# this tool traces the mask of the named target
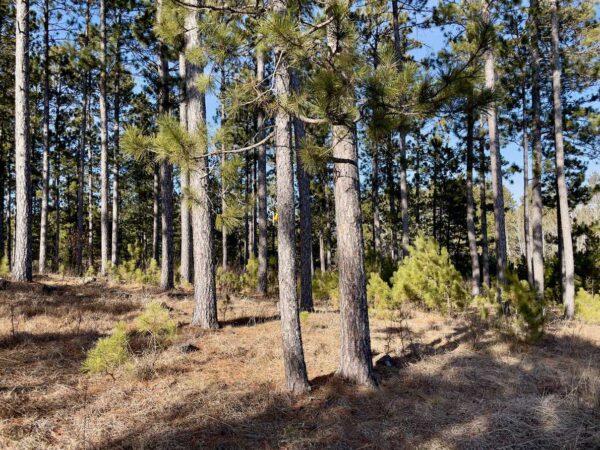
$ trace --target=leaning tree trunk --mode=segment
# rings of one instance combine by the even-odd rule
[[[491,102],[487,108],[488,131],[490,144],[490,155],[492,182],[492,190],[494,202],[494,217],[497,265],[497,278],[498,282],[497,299],[500,303],[502,300],[502,290],[506,282],[507,252],[503,186],[502,173],[502,165],[497,120],[497,106],[495,102]],[[488,48],[485,53],[485,87],[492,92],[495,88],[495,60],[492,48]],[[484,1],[484,21],[489,24],[491,23],[489,7],[488,3]]]
[[[31,156],[30,141],[29,82],[29,0],[16,0],[16,7],[15,72],[15,169],[16,191],[15,250],[13,257],[14,261],[12,268],[13,276],[16,281],[32,281],[32,269],[31,220],[32,210],[31,187],[31,173],[30,160]]]
[[[207,164],[206,158],[207,148],[201,144],[204,140],[197,137],[198,146],[194,155],[196,159],[190,170],[190,189],[194,199],[191,212],[192,216],[194,272],[194,308],[192,320],[193,325],[208,329],[218,329],[214,256],[213,249],[213,233],[210,206]],[[195,135],[206,133],[206,110],[204,93],[199,91],[198,80],[203,74],[203,67],[186,60],[186,90],[188,98],[188,127],[190,134]],[[189,10],[186,16],[185,25],[185,45],[186,51],[191,52],[198,50],[200,45],[200,41],[198,33],[198,13],[193,10]]]
[[[358,157],[353,131],[348,124],[334,123],[332,127],[332,151],[334,163],[334,195],[338,250],[337,255],[339,274],[341,333],[340,366],[337,373],[342,378],[363,385],[376,386],[373,370],[366,291],[366,279],[364,263],[364,254],[358,161]],[[342,50],[343,43],[337,20],[330,7],[328,14],[331,20],[327,27],[327,42],[331,58],[335,61]],[[348,2],[345,6],[350,9]]]
[[[279,309],[280,313],[286,386],[290,392],[306,392],[309,388],[301,334],[296,287],[295,228],[294,185],[290,129],[291,117],[280,105],[275,114],[275,139],[277,175],[276,179],[277,205],[279,219],[277,223],[278,255]],[[288,60],[281,48],[275,47],[275,61],[280,61],[274,72],[274,94],[281,103],[285,103],[291,92]],[[287,0],[274,0],[271,4],[273,12],[280,17],[288,13]]]
[[[488,227],[487,222],[487,209],[486,166],[485,143],[485,138],[483,128],[483,118],[480,122],[479,145],[479,170],[480,192],[481,227],[481,234],[482,238],[481,242],[482,248],[481,266],[482,272],[482,280],[487,289],[490,289],[489,259]]]
[[[160,286],[165,291],[174,287],[174,262],[173,239],[173,194],[172,165],[166,160],[160,160],[159,165],[160,193],[161,205],[161,273]],[[160,39],[159,44],[159,62],[158,69],[159,87],[158,110],[159,116],[165,115],[169,113],[169,71],[167,49],[166,45]],[[158,8],[159,22],[162,9],[162,1],[158,0]]]
[[[473,112],[470,108],[467,114],[467,144],[466,167],[466,189],[467,211],[467,230],[472,269],[471,280],[471,291],[473,296],[480,296],[480,272],[479,257],[477,249],[477,242],[475,224],[475,207],[473,191],[473,162],[474,132],[474,121]]]
[[[181,206],[180,210],[181,228],[181,238],[180,275],[182,283],[191,283],[191,265],[193,262],[191,252],[192,252],[190,204],[189,189],[190,176],[187,168],[182,167],[180,176],[181,192]],[[181,128],[188,130],[187,96],[186,87],[186,62],[184,52],[179,53],[179,63],[180,85],[181,96],[179,105],[180,121]]]
[[[540,83],[540,63],[541,59],[540,50],[540,43],[539,4],[537,0],[532,0],[530,8],[532,13],[533,33],[531,47],[531,57],[532,79],[531,89],[532,105],[532,150],[533,154],[531,219],[532,239],[532,263],[534,286],[539,298],[543,300],[544,290],[544,270],[543,251],[542,206],[542,135]]]
[[[258,213],[258,293],[265,296],[267,292],[268,247],[268,230],[267,207],[267,180],[266,182],[267,160],[266,145],[264,144],[257,148],[257,191]],[[262,86],[264,78],[264,54],[261,48],[256,48],[257,82]],[[264,136],[264,130],[265,114],[261,107],[258,112],[257,117],[257,126],[260,141]]]
[[[108,207],[109,185],[108,160],[108,127],[107,104],[107,58],[108,50],[107,39],[106,0],[100,0],[100,33],[101,39],[100,66],[100,100],[99,105],[100,109],[101,165],[101,230],[101,274],[106,275],[108,267],[109,247],[109,214]]]
[[[566,319],[572,319],[575,311],[574,298],[575,294],[574,277],[574,256],[568,200],[568,191],[565,173],[565,156],[563,131],[562,90],[561,78],[562,74],[560,51],[560,37],[558,9],[558,0],[550,0],[551,7],[552,23],[551,27],[552,49],[552,83],[554,114],[554,134],[556,153],[556,175],[558,202],[561,211],[559,232],[562,239],[564,272],[563,301]]]
[[[301,158],[300,148],[305,137],[305,130],[304,123],[296,117],[293,122],[294,132],[294,138],[296,154],[296,172],[299,195],[300,223],[300,305],[301,309],[305,311],[314,311],[312,289],[312,220],[310,190],[310,180],[308,174],[305,170]],[[298,92],[300,88],[300,81],[297,74],[292,71],[291,77],[292,88]]]
[[[42,168],[42,193],[40,223],[40,234],[39,251],[38,270],[40,274],[44,274],[46,270],[47,233],[48,217],[49,177],[49,165],[50,133],[49,126],[50,122],[49,99],[50,94],[49,53],[49,0],[45,0],[43,4],[43,35],[44,57],[43,68],[44,72],[43,77],[43,145]]]

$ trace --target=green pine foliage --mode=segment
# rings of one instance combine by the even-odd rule
[[[255,257],[251,257],[248,261],[246,265],[246,269],[241,278],[241,283],[244,288],[250,291],[256,290],[258,283],[258,259]]]
[[[336,271],[327,271],[323,272],[319,271],[315,271],[312,282],[313,295],[314,301],[328,302],[332,309],[336,309],[339,308],[339,273]]]
[[[576,317],[588,323],[600,323],[600,296],[596,294],[592,294],[583,289],[579,289],[576,295],[575,302],[575,313]]]
[[[392,297],[392,290],[389,284],[380,277],[379,273],[371,272],[369,278],[367,289],[367,297],[369,306],[375,309],[375,310],[390,309],[390,305]]]
[[[508,282],[502,298],[508,302],[510,310],[507,319],[515,336],[520,340],[532,343],[537,341],[543,336],[546,317],[545,314],[544,303],[538,299],[535,292],[526,280],[519,280],[517,276],[513,274],[508,274]],[[503,307],[499,305],[498,308]]]
[[[118,367],[127,361],[129,357],[128,350],[128,337],[126,324],[123,322],[119,322],[113,331],[110,336],[99,339],[94,347],[88,351],[87,356],[83,364],[83,371],[92,374],[111,374]]]
[[[10,267],[9,261],[7,256],[5,256],[0,259],[0,277],[4,278],[10,275],[11,270]]]
[[[175,320],[171,318],[168,310],[162,305],[156,302],[152,302],[147,305],[142,313],[137,317],[136,322],[137,328],[139,332],[148,334],[158,346],[163,347],[171,343],[174,339],[176,334],[177,324]]]
[[[451,261],[447,249],[441,247],[435,240],[419,235],[410,249],[410,255],[402,261],[392,279],[392,294],[389,304],[391,308],[396,308],[402,303],[408,301],[427,308],[447,313],[452,310],[461,309],[465,306],[468,300],[468,295],[462,277]]]

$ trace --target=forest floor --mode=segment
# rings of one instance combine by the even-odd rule
[[[381,387],[374,391],[344,384],[334,377],[339,355],[339,330],[337,313],[323,309],[301,319],[306,358],[312,393],[296,397],[284,394],[279,325],[275,301],[246,297],[219,304],[221,330],[206,332],[188,326],[193,306],[189,290],[163,293],[152,287],[115,285],[97,282],[85,285],[76,278],[45,277],[32,284],[11,283],[0,295],[0,448],[23,449],[70,448],[288,448],[600,448],[600,326],[552,321],[542,342],[532,346],[517,343],[511,338],[468,317],[448,318],[415,310],[406,311],[401,321],[371,319],[372,345],[376,360],[389,353],[376,367]],[[147,302],[155,300],[166,303],[180,324],[176,343],[165,350],[135,357],[134,362],[110,375],[87,375],[80,370],[87,351],[120,320],[132,324]],[[191,343],[199,349],[188,354],[180,350],[183,343]]]

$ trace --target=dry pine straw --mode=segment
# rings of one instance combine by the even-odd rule
[[[592,448],[600,446],[600,326],[554,322],[543,341],[534,347],[520,345],[490,329],[482,329],[464,317],[452,319],[412,310],[396,321],[371,318],[372,344],[376,357],[388,352],[392,357],[390,365],[378,364],[379,390],[369,391],[344,384],[333,376],[338,358],[339,333],[337,313],[325,310],[310,315],[301,325],[312,393],[294,398],[284,393],[278,320],[274,301],[236,297],[228,307],[220,306],[223,329],[208,333],[188,326],[192,305],[189,292],[178,291],[167,295],[147,287],[98,284],[82,285],[75,279],[46,278],[33,285],[12,284],[0,294],[0,448],[30,449],[53,448],[392,448]],[[159,300],[173,308],[172,315],[181,323],[177,344],[163,352],[136,356],[132,362],[111,375],[87,376],[80,369],[86,351],[121,319],[131,325],[147,301]],[[178,349],[183,342],[197,345],[198,352],[184,354]]]

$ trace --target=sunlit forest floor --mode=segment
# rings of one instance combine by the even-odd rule
[[[333,376],[338,360],[338,315],[324,307],[302,319],[304,345],[312,393],[295,398],[283,393],[283,373],[276,302],[248,297],[218,304],[222,329],[207,333],[189,326],[192,308],[191,291],[180,291],[165,294],[152,287],[113,285],[97,282],[84,285],[78,278],[37,278],[33,285],[12,283],[0,293],[0,448],[149,448],[595,448],[600,446],[600,327],[552,320],[541,343],[528,347],[468,316],[450,318],[411,309],[395,320],[371,317],[372,341],[381,389],[370,391],[343,384]],[[176,342],[168,349],[135,356],[133,362],[109,375],[87,375],[80,370],[87,351],[120,320],[131,323],[149,301],[165,302],[180,325]],[[198,347],[191,352],[182,351],[184,343]]]

